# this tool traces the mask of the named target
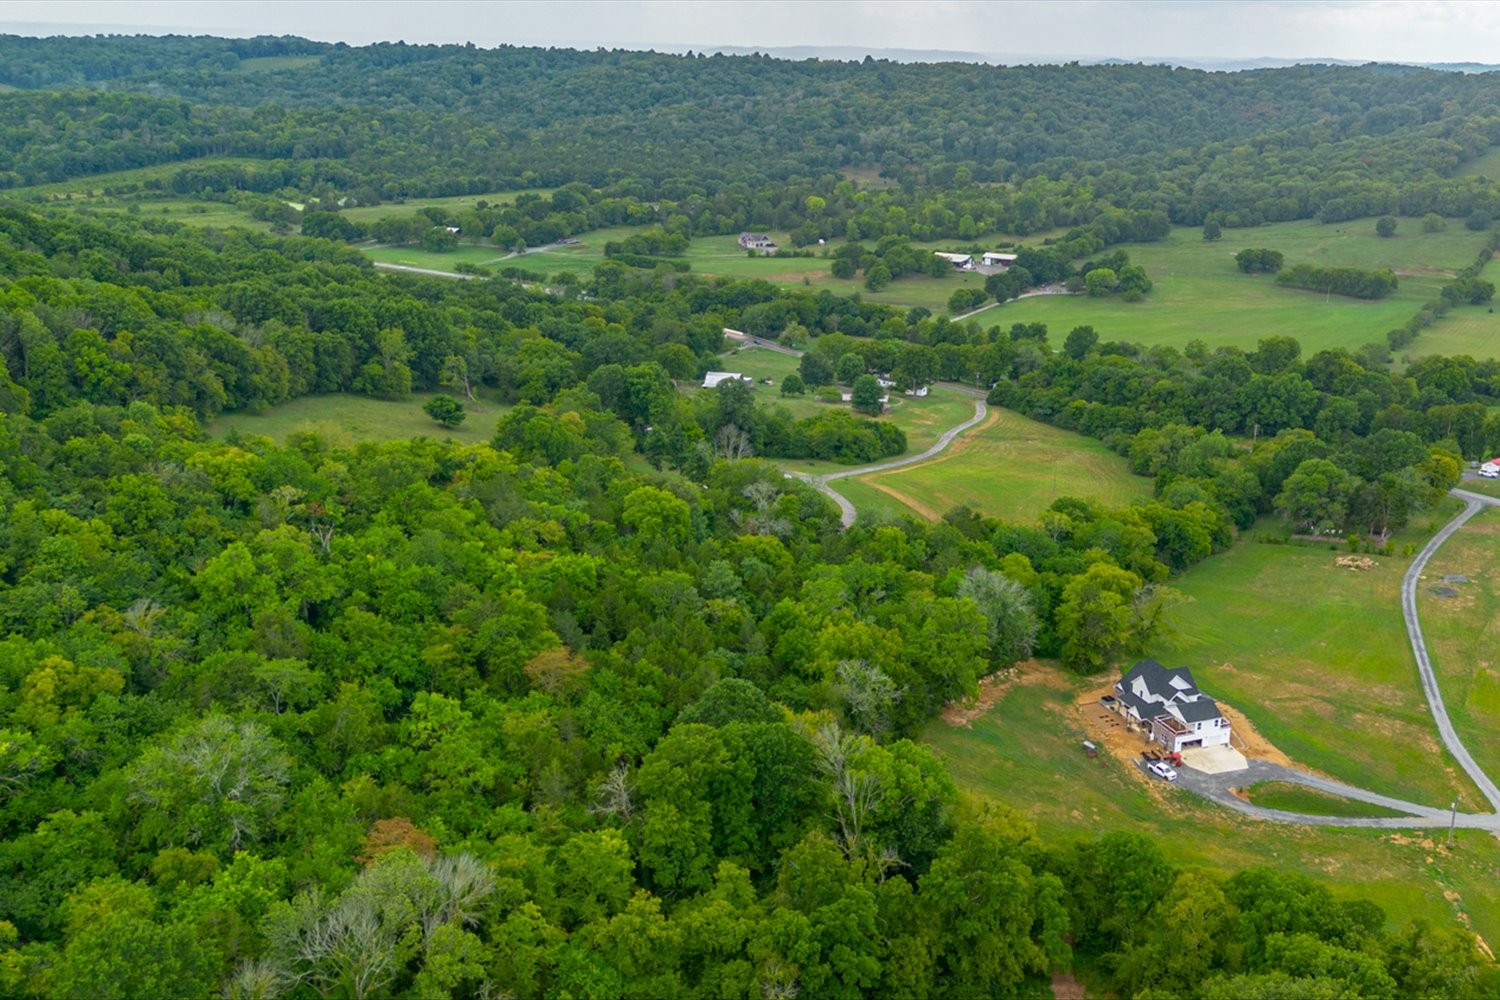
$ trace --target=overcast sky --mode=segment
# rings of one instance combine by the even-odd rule
[[[529,0],[521,3],[387,0],[218,0],[7,0],[0,8],[0,30],[27,34],[192,33],[226,35],[287,34],[359,44],[382,40],[639,48],[837,46],[874,49],[926,49],[998,54],[1042,60],[1060,57],[1180,57],[1196,59],[1315,58],[1417,62],[1500,62],[1500,3],[1495,0],[1280,0],[1072,0],[999,0],[993,3],[964,0],[770,0],[763,2],[648,0]]]

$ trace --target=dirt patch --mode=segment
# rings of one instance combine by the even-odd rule
[[[1049,667],[1034,660],[1029,660],[980,680],[975,698],[951,702],[943,708],[940,715],[944,722],[952,726],[972,727],[973,722],[985,714],[999,702],[1008,690],[1020,683],[1051,687],[1066,690],[1069,685],[1067,679],[1055,668]]]
[[[1114,692],[1113,681],[1081,694],[1075,704],[1090,739],[1106,748],[1117,757],[1129,764],[1132,772],[1140,774],[1133,762],[1147,745],[1144,733],[1131,730],[1123,717],[1099,704],[1099,699]],[[1219,699],[1217,705],[1231,724],[1231,745],[1248,757],[1295,768],[1291,759],[1267,740],[1241,712]],[[1232,665],[1226,663],[1222,669],[1233,671]]]
[[[1086,993],[1084,986],[1070,973],[1059,973],[1053,975],[1051,982],[1051,989],[1054,1000],[1084,1000]]]
[[[1376,568],[1377,564],[1373,559],[1363,556],[1338,556],[1335,561],[1337,567],[1355,570],[1370,570]]]

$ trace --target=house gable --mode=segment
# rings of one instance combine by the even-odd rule
[[[1137,663],[1116,684],[1115,691],[1127,714],[1147,727],[1155,738],[1175,749],[1194,744],[1213,745],[1227,743],[1229,738],[1229,724],[1216,702],[1198,689],[1188,668],[1168,668],[1149,658]]]

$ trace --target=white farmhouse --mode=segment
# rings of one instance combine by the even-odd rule
[[[1194,747],[1229,746],[1231,725],[1212,698],[1199,691],[1188,668],[1169,669],[1151,658],[1136,663],[1114,687],[1123,714],[1146,728],[1152,739],[1160,742],[1175,752]]]

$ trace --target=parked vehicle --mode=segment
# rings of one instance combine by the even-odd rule
[[[1163,761],[1158,761],[1149,765],[1148,769],[1154,774],[1168,781],[1175,781],[1178,776],[1176,771],[1169,765]]]

